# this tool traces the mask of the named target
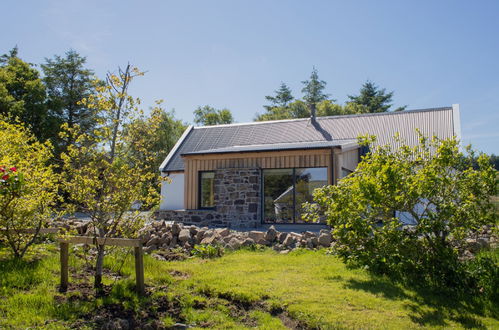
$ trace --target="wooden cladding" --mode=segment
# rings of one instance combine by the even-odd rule
[[[184,204],[186,209],[198,209],[198,188],[199,172],[204,171],[209,171],[226,168],[260,168],[264,169],[281,168],[328,167],[328,181],[332,184],[332,179],[331,175],[332,169],[332,149],[319,149],[315,150],[292,150],[268,152],[235,153],[200,155],[194,155],[184,156],[185,174]]]

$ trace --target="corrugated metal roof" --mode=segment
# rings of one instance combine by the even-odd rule
[[[222,148],[203,150],[188,152],[181,154],[181,156],[186,155],[209,154],[235,153],[246,152],[257,152],[270,151],[291,150],[316,149],[356,145],[356,140],[352,139],[345,140],[320,141],[308,142],[281,143],[271,144],[248,145],[240,146],[233,146]]]
[[[200,127],[194,127],[185,137],[164,163],[160,170],[165,172],[172,171],[184,171],[184,165],[181,155],[201,151],[205,153],[245,146],[245,150],[249,150],[253,146],[269,145],[311,143],[323,141],[356,140],[358,136],[368,134],[377,136],[377,144],[381,145],[390,144],[397,148],[398,143],[392,138],[397,132],[401,139],[410,145],[416,145],[419,141],[415,130],[419,129],[424,136],[437,136],[441,138],[448,138],[455,135],[453,119],[453,107],[447,107],[408,111],[325,117],[317,117],[317,123],[314,125],[309,118],[286,120],[223,125]]]

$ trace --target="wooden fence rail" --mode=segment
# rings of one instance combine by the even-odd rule
[[[60,249],[61,277],[60,290],[63,292],[67,291],[69,279],[69,244],[75,244],[104,245],[126,247],[133,247],[134,249],[136,280],[136,290],[139,295],[145,295],[144,270],[143,255],[142,240],[138,239],[108,238],[99,238],[83,236],[72,236],[59,239]]]

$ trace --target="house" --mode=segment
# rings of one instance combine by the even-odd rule
[[[301,203],[311,201],[314,189],[329,184],[335,184],[342,178],[355,170],[363,150],[357,143],[357,136],[369,134],[377,136],[377,144],[397,147],[398,143],[393,138],[396,133],[410,146],[418,143],[417,128],[426,136],[436,136],[440,138],[460,137],[459,105],[449,107],[385,113],[336,116],[234,124],[200,127],[188,127],[160,167],[161,175],[170,178],[169,182],[163,182],[161,191],[162,199],[157,217],[189,224],[249,228],[268,223],[303,223],[301,216]]]

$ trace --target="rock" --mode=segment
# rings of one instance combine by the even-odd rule
[[[161,236],[160,241],[160,242],[163,246],[163,244],[168,245],[169,245],[171,241],[171,237],[172,238],[170,233],[165,233]]]
[[[264,232],[256,231],[251,231],[248,233],[248,237],[252,239],[256,242],[262,239],[264,239],[265,235],[265,233]]]
[[[191,239],[190,230],[185,228],[181,230],[179,234],[179,241],[183,243],[189,241]]]
[[[283,245],[289,248],[290,247],[294,247],[296,243],[296,238],[292,235],[287,235],[286,239],[284,240]]]
[[[315,248],[319,245],[319,241],[317,237],[313,237],[311,238],[310,239],[312,243],[313,247],[314,248]]]
[[[152,245],[145,247],[143,250],[144,252],[149,253],[153,251],[158,249],[158,246],[156,245]]]
[[[170,248],[174,248],[177,245],[178,241],[177,237],[173,236],[171,241],[169,245]]]
[[[308,231],[304,232],[303,231],[302,235],[305,239],[312,238],[312,237],[316,237],[316,234],[312,232]]]
[[[213,235],[214,236],[205,237],[201,240],[200,244],[212,244],[216,243],[217,239],[217,236]]]
[[[173,223],[171,231],[174,236],[179,234],[182,228],[180,224],[178,223]]]
[[[479,238],[475,241],[480,245],[481,248],[488,248],[490,246],[489,242],[490,241],[484,238]]]
[[[278,235],[278,239],[279,243],[281,243],[282,244],[286,239],[288,235],[288,233],[282,232]]]
[[[206,231],[202,229],[200,229],[196,234],[196,240],[197,242],[201,242],[203,239]]]
[[[189,228],[191,236],[195,236],[197,234],[198,230],[199,229],[195,226],[192,226]]]
[[[158,236],[154,235],[146,244],[146,247],[153,246],[151,245],[156,245],[160,242],[160,238]]]
[[[173,330],[181,330],[186,329],[189,327],[185,324],[181,323],[176,323],[170,328]]]
[[[228,242],[228,246],[233,249],[237,249],[241,247],[242,243],[240,240],[235,237],[234,237]]]
[[[330,246],[332,242],[332,238],[330,233],[325,233],[321,233],[318,239],[319,246],[320,245],[324,247],[330,247]],[[322,230],[320,231],[322,232]]]
[[[228,236],[230,234],[230,230],[227,228],[222,228],[220,229],[216,229],[216,232],[219,236],[224,237]]]
[[[287,254],[291,251],[289,250],[284,250],[280,251],[280,254]]]
[[[274,242],[274,240],[276,240],[278,232],[277,231],[273,225],[267,230],[267,232],[265,234],[264,239],[270,242]]]
[[[249,238],[244,239],[241,245],[244,246],[250,246],[255,244],[255,242],[252,238],[248,237]]]
[[[80,223],[76,225],[76,229],[79,235],[84,235],[86,233],[89,226],[89,223],[87,222],[85,223]]]
[[[267,240],[263,238],[261,239],[260,239],[256,241],[255,240],[256,244],[267,246],[270,246],[271,244],[272,243]]]
[[[127,320],[118,318],[119,319],[112,320],[107,323],[104,327],[104,329],[109,330],[126,330],[130,329],[130,326],[128,321]]]
[[[329,234],[329,235],[331,234],[330,230],[326,229],[321,229],[319,235],[319,236],[323,234]]]

